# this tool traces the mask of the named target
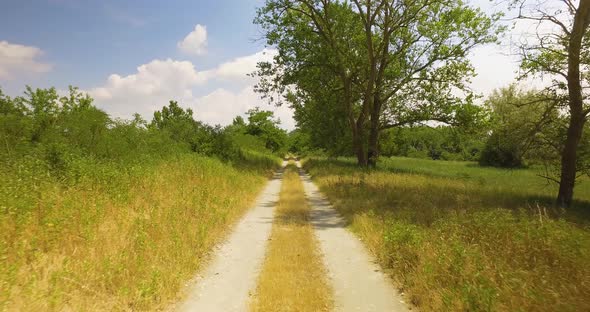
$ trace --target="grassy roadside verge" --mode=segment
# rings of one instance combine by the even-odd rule
[[[277,162],[256,156],[256,164],[240,167],[231,166],[216,159],[186,154],[176,157],[144,164],[135,168],[117,168],[108,164],[99,164],[93,167],[81,166],[93,172],[90,177],[78,179],[74,184],[36,174],[34,169],[29,173],[30,165],[18,170],[0,171],[0,178],[7,183],[0,186],[0,204],[3,210],[0,219],[0,310],[42,311],[57,310],[92,311],[121,310],[151,310],[165,307],[177,294],[179,289],[199,268],[208,250],[223,236],[225,231],[251,204],[266,181],[268,172]]]
[[[331,289],[328,284],[316,239],[313,233],[313,229],[309,223],[309,215],[310,207],[307,205],[302,184],[296,167],[290,164],[284,174],[279,203],[276,209],[275,223],[273,224],[271,237],[262,271],[259,277],[256,293],[250,305],[250,311],[330,311],[332,307]]]
[[[429,162],[422,160],[396,159],[384,161],[377,170],[367,171],[357,169],[348,161],[330,161],[312,158],[305,166],[321,189],[350,223],[351,228],[362,240],[408,295],[411,301],[425,311],[584,311],[590,309],[590,231],[587,221],[578,214],[565,214],[559,219],[548,217],[543,207],[546,190],[534,180],[534,174],[527,171],[504,171],[473,167],[465,163]],[[578,188],[578,197],[587,200],[590,190]]]

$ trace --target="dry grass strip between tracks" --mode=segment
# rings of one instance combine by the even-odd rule
[[[317,241],[309,221],[310,208],[306,202],[302,183],[296,167],[290,164],[285,171],[279,202],[276,209],[276,215],[264,264],[258,280],[258,285],[250,305],[250,311],[330,311],[333,306],[332,292],[328,283]]]

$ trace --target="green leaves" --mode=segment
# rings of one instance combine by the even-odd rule
[[[525,165],[525,157],[530,162],[545,162],[551,159],[555,159],[560,152],[562,138],[555,131],[565,125],[559,117],[559,102],[556,102],[552,95],[538,90],[522,91],[515,84],[495,91],[486,99],[486,105],[491,111],[491,129],[492,133],[489,137],[480,163],[493,166],[518,167]]]
[[[325,131],[325,125],[349,127],[353,137],[368,138],[363,133],[370,123],[374,131],[411,122],[431,120],[453,115],[452,110],[462,102],[469,103],[470,92],[464,85],[474,72],[466,57],[473,47],[495,41],[502,29],[494,24],[500,16],[489,16],[456,0],[426,1],[355,1],[351,2],[299,0],[267,0],[254,21],[261,26],[265,34],[267,44],[276,47],[279,52],[273,63],[260,63],[257,75],[262,79],[256,90],[268,99],[279,104],[286,102],[295,109],[298,125],[310,133],[314,142],[314,133],[335,134],[343,131]]]
[[[246,140],[252,139],[257,142],[243,147],[242,140],[245,133],[236,133],[230,128],[212,127],[195,120],[191,109],[184,109],[175,100],[154,113],[154,119],[149,123],[136,113],[133,120],[111,119],[109,115],[93,105],[93,99],[71,86],[67,95],[60,97],[55,89],[34,89],[28,86],[23,96],[12,98],[6,96],[0,91],[0,158],[6,157],[15,162],[24,157],[30,157],[37,160],[46,167],[51,169],[49,174],[61,179],[67,177],[75,180],[84,175],[76,173],[79,163],[84,162],[135,164],[147,159],[153,159],[181,153],[193,152],[216,157],[227,161],[245,159],[244,150],[249,149],[265,155],[272,154],[268,149],[279,150],[285,145],[285,132],[279,129],[274,119],[265,124],[263,118],[258,118],[252,123],[260,127],[271,142],[266,148],[261,142],[262,138],[251,136]]]
[[[287,138],[286,132],[278,127],[280,123],[279,121],[274,119],[274,113],[270,111],[264,111],[257,108],[248,111],[248,123],[245,127],[247,134],[261,138],[264,142],[266,148],[276,153],[286,150]]]

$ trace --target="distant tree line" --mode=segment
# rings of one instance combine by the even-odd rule
[[[155,112],[151,121],[147,121],[137,114],[130,120],[112,118],[104,111],[93,105],[93,99],[71,86],[67,96],[59,96],[55,88],[45,89],[34,89],[28,86],[23,95],[11,98],[0,91],[0,156],[7,161],[2,164],[17,163],[24,159],[28,159],[47,168],[51,173],[58,177],[65,174],[74,167],[88,161],[115,162],[129,165],[154,158],[161,158],[180,153],[196,153],[229,161],[239,162],[243,160],[245,151],[249,150],[280,155],[287,149],[287,136],[285,131],[279,128],[279,122],[274,117],[272,112],[255,109],[249,111],[247,122],[238,116],[232,125],[225,127],[207,125],[194,119],[193,110],[183,108],[174,100],[160,110]]]

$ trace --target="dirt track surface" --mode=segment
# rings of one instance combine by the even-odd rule
[[[256,290],[256,282],[263,263],[268,240],[270,236],[273,219],[273,212],[279,198],[282,176],[282,169],[268,184],[259,197],[254,207],[243,217],[227,240],[215,249],[212,261],[204,272],[196,278],[193,286],[185,302],[179,305],[179,311],[247,311],[251,294]],[[320,245],[323,262],[327,269],[329,281],[334,292],[335,311],[408,311],[407,306],[387,276],[383,273],[357,237],[347,230],[344,220],[333,208],[304,171],[300,169],[300,176],[304,185],[307,200],[311,207],[311,221]],[[298,161],[296,166],[301,167]]]
[[[389,278],[384,274],[357,237],[356,237],[345,228],[346,224],[342,217],[334,209],[305,172],[300,171],[308,201],[312,208],[311,217],[311,222],[318,238],[325,265],[334,290],[335,311],[408,311],[407,307],[402,298],[392,284]]]
[[[247,311],[250,292],[256,288],[256,282],[264,259],[265,251],[271,230],[274,208],[278,200],[281,187],[282,169],[271,180],[258,198],[254,207],[243,217],[227,240],[216,249],[211,262],[205,271],[196,278],[195,284],[190,291],[186,301],[179,306],[179,311]]]

